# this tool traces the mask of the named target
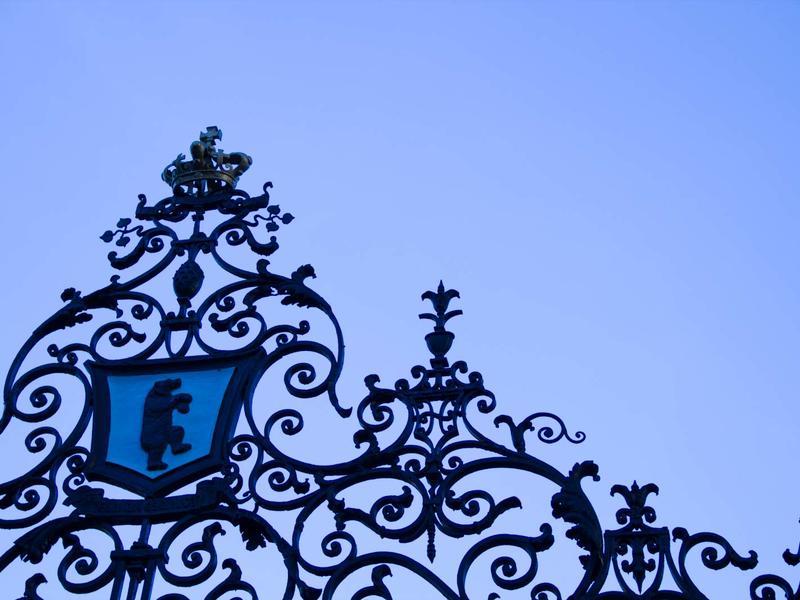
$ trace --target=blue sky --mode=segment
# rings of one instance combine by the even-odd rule
[[[283,249],[272,263],[287,272],[308,261],[318,269],[314,286],[332,303],[342,324],[348,353],[342,382],[345,398],[360,399],[362,376],[375,371],[391,382],[426,357],[418,294],[440,281],[461,291],[465,316],[451,323],[457,336],[452,353],[482,372],[505,411],[520,415],[539,410],[554,410],[589,439],[578,448],[560,448],[553,456],[565,467],[584,457],[598,461],[603,479],[589,491],[610,528],[617,502],[607,497],[611,484],[656,481],[663,491],[655,503],[662,524],[723,532],[738,549],[757,548],[767,569],[781,569],[779,554],[800,539],[797,471],[800,376],[800,235],[798,148],[800,136],[800,5],[796,2],[385,2],[275,3],[270,2],[54,3],[2,1],[0,29],[4,236],[0,236],[4,325],[0,362],[7,365],[32,328],[59,306],[58,293],[69,285],[88,291],[107,282],[106,249],[96,236],[135,208],[136,194],[167,195],[159,173],[208,124],[224,130],[223,148],[250,152],[255,162],[240,186],[257,192],[265,179],[275,182],[273,197],[298,219],[279,234]]]

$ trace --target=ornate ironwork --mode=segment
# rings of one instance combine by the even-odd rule
[[[125,217],[100,237],[118,248],[107,256],[114,270],[140,270],[87,295],[70,288],[61,295],[64,305],[36,329],[13,361],[5,385],[1,426],[5,454],[30,458],[24,473],[0,485],[0,526],[25,531],[0,558],[0,570],[29,562],[35,569],[20,585],[21,600],[101,593],[102,597],[170,600],[236,598],[408,598],[393,582],[410,576],[429,589],[423,597],[496,599],[517,589],[532,599],[706,599],[690,574],[687,558],[696,552],[705,568],[755,568],[756,553],[739,554],[720,535],[659,527],[648,499],[659,490],[654,484],[611,487],[626,505],[617,512],[618,529],[604,530],[582,484],[599,480],[597,464],[580,462],[565,473],[535,455],[531,443],[582,442],[583,432],[571,434],[559,416],[540,411],[518,421],[497,412],[497,402],[480,374],[448,356],[455,336],[446,326],[462,312],[450,306],[460,295],[442,284],[422,296],[433,308],[419,317],[434,323],[425,340],[432,357],[392,386],[382,386],[377,374],[366,377],[367,395],[351,409],[336,396],[344,349],[341,330],[329,304],[307,284],[315,269],[303,264],[288,276],[273,273],[269,259],[279,248],[274,232],[294,219],[271,201],[268,182],[256,197],[234,187],[252,160],[242,153],[225,154],[214,147],[222,132],[211,127],[192,146],[192,161],[180,156],[163,173],[174,194],[151,205],[140,195],[134,221]],[[148,460],[142,473],[116,463],[108,455],[109,376],[139,370],[155,373],[136,450]],[[178,468],[171,467],[193,444],[172,421],[173,410],[192,415],[197,401],[170,372],[177,369],[238,369],[223,401],[209,454]],[[351,425],[352,440],[329,437],[327,446],[353,451],[348,459],[315,462],[285,449],[307,429],[304,409],[312,399],[327,399],[336,421]],[[541,575],[540,563],[559,548],[575,558],[575,580],[566,588]],[[751,599],[800,598],[800,591],[778,575],[760,575],[751,582]],[[271,408],[256,384],[279,368],[285,403]],[[171,277],[175,309],[168,310],[147,286]],[[314,338],[311,318],[299,318],[297,309],[306,309],[332,331],[331,344]],[[256,255],[255,266],[243,265],[225,252],[246,248]],[[209,265],[229,279],[203,294],[207,282]],[[546,487],[545,508],[527,502],[539,482]],[[526,480],[511,493],[501,485],[509,472]],[[57,559],[55,576],[35,568]],[[231,545],[238,536],[244,549],[236,561]],[[785,562],[796,566],[800,556],[786,550]],[[525,508],[524,518],[511,518]]]

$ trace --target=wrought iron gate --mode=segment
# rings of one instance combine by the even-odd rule
[[[653,484],[611,487],[621,501],[616,528],[604,529],[582,487],[585,480],[598,480],[598,466],[586,460],[563,472],[536,456],[536,444],[581,443],[584,433],[570,433],[558,415],[539,411],[518,422],[502,413],[480,374],[449,355],[455,335],[449,329],[459,294],[441,284],[421,296],[431,309],[419,316],[433,325],[425,340],[431,358],[392,386],[381,385],[378,375],[366,377],[366,396],[351,409],[336,396],[344,349],[340,327],[328,302],[307,285],[315,270],[304,264],[287,276],[272,272],[269,259],[279,248],[275,233],[294,218],[271,201],[268,182],[255,197],[235,188],[239,177],[252,164],[249,155],[217,149],[222,132],[212,126],[162,173],[173,194],[153,204],[140,195],[134,219],[124,218],[100,237],[115,248],[108,256],[112,268],[130,276],[114,275],[108,285],[87,295],[71,288],[62,293],[63,306],[36,329],[13,361],[4,388],[1,447],[20,474],[0,486],[0,526],[23,533],[0,558],[0,570],[17,569],[22,561],[38,568],[6,596],[32,600],[89,594],[112,598],[178,600],[202,598],[408,598],[398,581],[409,576],[429,589],[425,598],[499,598],[517,592],[534,599],[705,599],[689,572],[687,558],[697,553],[707,569],[754,569],[756,553],[740,554],[720,535],[659,526],[649,500],[659,489]],[[323,431],[332,452],[352,451],[351,458],[319,463],[286,449],[307,428],[304,411],[327,406],[327,418],[351,425],[351,438]],[[776,574],[752,579],[751,599],[800,598],[800,592]],[[568,589],[549,580],[542,559],[563,550],[576,576]],[[256,387],[277,371],[285,394],[276,410],[270,408]],[[511,520],[526,505],[525,494],[541,483],[549,490],[546,506]],[[491,491],[475,483],[483,476],[495,484],[521,477],[518,493]],[[173,297],[158,299],[147,287],[171,277]],[[326,323],[331,342],[323,343],[301,310]],[[785,562],[796,565],[800,555],[786,550]],[[448,559],[460,554],[452,566],[443,565],[442,544]],[[280,559],[266,567],[264,551]],[[281,320],[282,309],[297,318]]]

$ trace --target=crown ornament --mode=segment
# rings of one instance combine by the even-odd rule
[[[190,147],[191,158],[187,160],[183,152],[162,171],[162,178],[173,190],[175,194],[190,194],[199,195],[220,190],[224,188],[234,189],[239,178],[252,164],[252,158],[247,154],[240,152],[225,153],[222,149],[216,147],[216,143],[222,139],[222,131],[216,126],[211,126],[199,134],[199,139],[193,142]]]

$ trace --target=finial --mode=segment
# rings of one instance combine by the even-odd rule
[[[428,291],[422,294],[422,299],[431,301],[435,313],[424,313],[419,315],[419,319],[426,319],[434,321],[434,330],[425,336],[426,343],[430,351],[434,356],[432,362],[442,363],[442,366],[447,366],[447,360],[445,356],[449,350],[455,337],[453,333],[446,330],[445,325],[451,318],[464,314],[460,309],[448,311],[449,304],[455,298],[460,298],[459,291],[452,289],[446,290],[441,279],[436,292]]]
[[[238,152],[227,154],[220,148],[216,148],[216,142],[222,139],[222,131],[216,126],[211,126],[199,134],[199,139],[191,144],[190,149],[191,159],[185,160],[186,156],[182,153],[163,170],[162,178],[173,190],[176,194],[201,194],[227,187],[233,190],[239,178],[252,164],[251,156]]]

